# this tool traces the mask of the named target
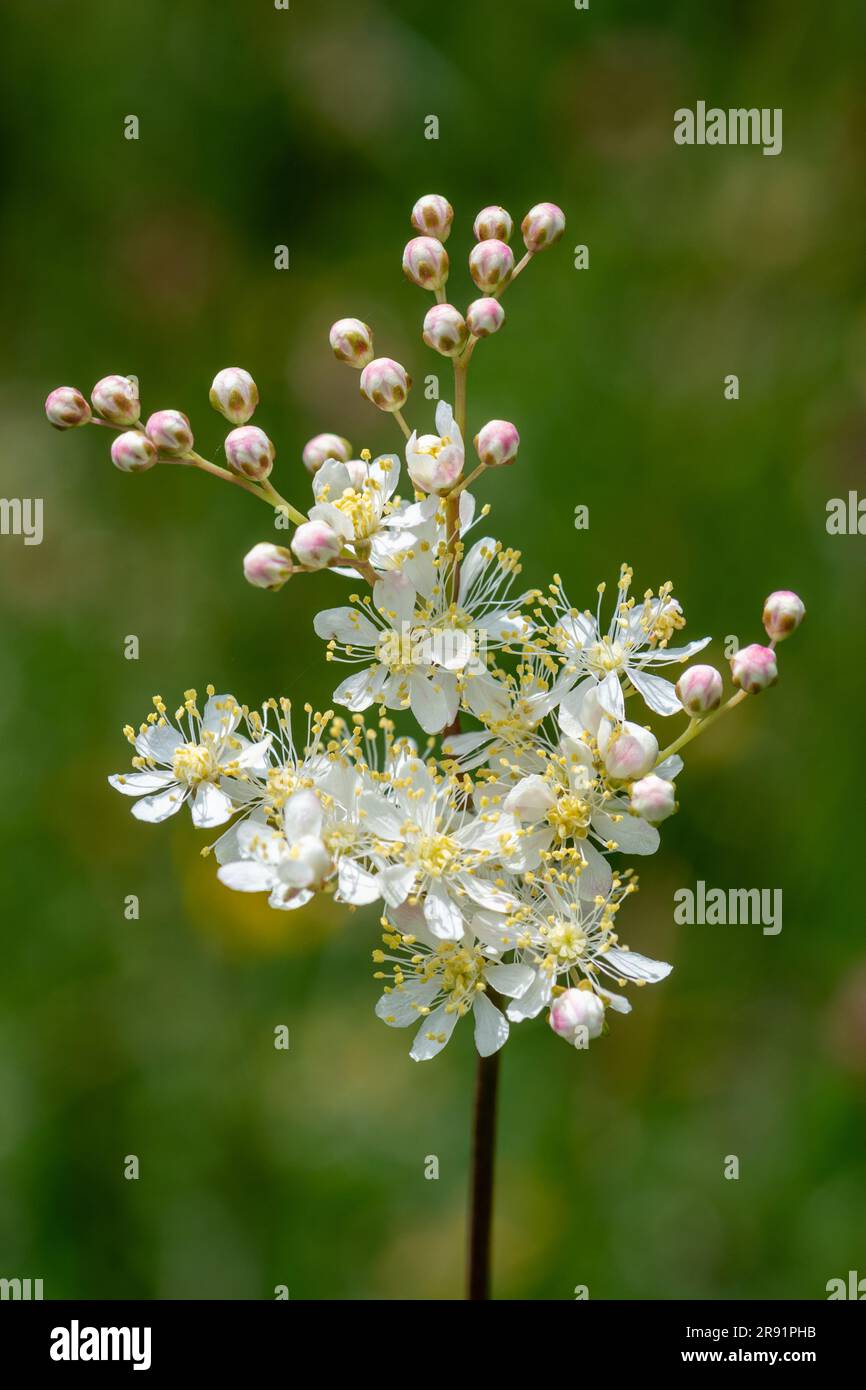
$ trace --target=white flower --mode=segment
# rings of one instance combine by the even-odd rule
[[[682,707],[672,682],[653,674],[650,668],[684,662],[708,644],[710,637],[691,642],[680,648],[670,648],[668,643],[673,633],[683,627],[685,622],[679,602],[672,597],[670,584],[662,585],[656,597],[648,590],[639,606],[628,594],[633,572],[623,565],[618,583],[618,597],[607,633],[602,633],[600,611],[605,586],[600,584],[598,609],[594,617],[588,610],[582,613],[569,607],[558,579],[552,587],[553,598],[550,602],[557,619],[552,634],[565,658],[572,662],[598,685],[598,698],[602,711],[618,722],[624,718],[625,704],[622,681],[629,682],[653,711],[663,715],[679,713]],[[584,692],[576,690],[563,707],[567,710],[575,709]]]
[[[365,459],[342,462],[336,459],[328,459],[313,476],[313,490],[316,501],[309,514],[311,520],[325,522],[360,559],[369,560],[376,570],[390,567],[394,555],[411,543],[411,537],[403,534],[406,505],[392,503],[400,472],[399,461],[395,455],[383,455],[370,462]],[[345,569],[340,572],[355,575],[355,570]]]
[[[451,406],[440,400],[436,410],[435,421],[437,433],[419,436],[414,431],[406,444],[406,459],[408,472],[415,486],[421,491],[427,493],[446,492],[455,485],[463,472],[464,462],[464,444],[460,429],[454,417]]]
[[[220,865],[217,876],[225,885],[238,891],[252,892],[269,891],[269,906],[283,910],[301,907],[335,872],[334,862],[322,836],[323,814],[322,802],[313,790],[301,790],[289,798],[284,807],[281,828],[276,829],[256,818],[250,818],[238,827],[237,838],[241,859]]]
[[[481,654],[524,638],[531,626],[507,596],[514,574],[519,571],[519,553],[505,549],[490,537],[474,544],[461,562],[456,602],[449,601],[453,565],[443,545],[435,550],[422,538],[399,561],[400,567],[376,582],[372,599],[355,600],[356,606],[326,610],[318,614],[313,624],[318,635],[329,642],[329,660],[339,653],[340,659],[360,663],[364,669],[340,683],[332,698],[352,711],[361,711],[378,702],[390,709],[410,708],[422,729],[434,734],[453,722],[460,703],[461,676],[485,669]]]
[[[373,854],[382,866],[375,881],[387,906],[393,910],[406,904],[419,905],[428,931],[438,939],[460,940],[464,935],[466,914],[481,906],[502,913],[516,908],[519,903],[502,878],[502,859],[514,851],[515,822],[498,811],[478,816],[466,807],[466,790],[459,779],[436,772],[434,764],[426,765],[407,741],[401,741],[392,751],[387,770],[386,793],[374,803],[366,794],[359,801],[366,829],[378,838]]]
[[[429,933],[419,912],[405,909],[391,915],[396,924],[392,929],[389,922],[383,936],[384,948],[373,951],[373,960],[384,969],[377,970],[375,978],[388,981],[374,1012],[390,1027],[407,1027],[420,1021],[409,1056],[420,1062],[438,1055],[449,1039],[458,1020],[471,1011],[474,1018],[475,1047],[480,1055],[489,1056],[503,1046],[509,1034],[508,1020],[487,996],[488,986],[505,995],[514,982],[512,970],[482,950],[469,931],[457,940],[439,941]],[[520,974],[516,978],[517,987],[523,986]]]
[[[588,983],[606,1006],[623,1013],[631,1012],[629,1000],[607,988],[608,978],[621,988],[629,982],[640,985],[665,979],[672,967],[620,946],[614,923],[621,903],[637,886],[629,870],[621,877],[615,876],[609,893],[589,903],[580,896],[578,877],[566,873],[535,881],[526,889],[520,909],[506,918],[483,911],[475,915],[472,925],[476,938],[502,955],[513,951],[513,964],[523,971],[522,980],[515,977],[508,1017],[513,1022],[534,1017],[550,1003],[555,989]]]
[[[265,773],[270,761],[270,735],[263,734],[252,741],[236,732],[245,714],[232,695],[217,695],[208,687],[209,698],[201,715],[197,708],[195,691],[189,691],[175,717],[181,728],[170,722],[161,698],[154,697],[155,711],[136,735],[130,727],[125,731],[137,754],[133,761],[135,772],[108,777],[109,783],[123,794],[138,798],[132,808],[133,816],[146,822],[159,822],[176,813],[188,801],[194,825],[204,828],[223,824],[236,810],[250,802],[250,780]]]

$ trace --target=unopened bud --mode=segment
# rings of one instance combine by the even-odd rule
[[[774,591],[766,600],[763,611],[763,623],[766,631],[771,640],[780,641],[793,633],[805,617],[805,607],[799,596],[791,591]]]
[[[509,213],[501,206],[488,206],[481,210],[474,220],[473,229],[476,240],[480,242],[485,240],[494,239],[509,243],[513,230],[513,220]]]
[[[144,472],[158,462],[158,452],[156,446],[146,434],[136,430],[131,430],[118,435],[111,443],[111,457],[114,464],[119,470],[129,473]]]
[[[331,327],[329,335],[330,346],[337,359],[358,370],[364,367],[373,357],[373,343],[372,330],[358,318],[344,318],[335,322]]]
[[[656,738],[648,729],[628,721],[612,727],[609,720],[603,720],[598,731],[598,744],[609,776],[616,781],[630,781],[640,779],[650,772],[656,762],[659,750]]]
[[[134,379],[117,374],[113,374],[99,380],[91,392],[91,401],[98,415],[110,423],[118,426],[135,424],[140,419],[140,406],[138,386]]]
[[[147,434],[161,453],[174,456],[189,452],[193,448],[194,439],[189,421],[185,414],[176,410],[169,409],[155,412],[148,418],[145,429]]]
[[[497,239],[487,239],[476,244],[469,255],[469,267],[472,278],[479,289],[486,294],[502,289],[510,277],[513,269],[514,259],[511,249],[504,241]]]
[[[521,229],[525,246],[529,252],[534,253],[543,250],[557,242],[563,234],[566,225],[564,213],[557,205],[550,203],[541,203],[534,206],[526,215],[521,225]]]
[[[226,438],[224,447],[227,461],[232,470],[252,481],[263,481],[271,472],[275,456],[275,446],[262,429],[251,425],[246,425],[230,432]]]
[[[213,381],[209,394],[210,404],[229,421],[236,425],[246,424],[252,416],[259,402],[259,395],[257,386],[250,374],[244,369],[231,367],[219,371]]]
[[[45,413],[50,424],[56,429],[63,430],[87,424],[91,418],[91,409],[83,394],[74,387],[58,387],[51,391],[45,401]]]
[[[501,420],[491,420],[484,425],[474,439],[474,444],[480,461],[488,467],[504,466],[513,462],[519,449],[520,437],[516,428],[512,423]]]
[[[455,307],[449,304],[435,304],[427,313],[423,323],[422,336],[426,344],[443,355],[450,357],[458,356],[468,342],[468,329],[465,319]]]
[[[631,810],[651,824],[658,824],[674,813],[677,808],[674,784],[654,774],[650,774],[633,783],[630,793]]]
[[[752,644],[737,652],[730,660],[733,683],[748,693],[757,693],[777,682],[778,673],[775,654],[772,649],[758,644]]]
[[[411,214],[411,224],[422,234],[437,238],[441,242],[445,242],[449,236],[453,219],[453,209],[449,202],[442,195],[430,194],[423,196],[416,201]]]
[[[319,520],[312,520],[298,526],[291,541],[291,548],[300,563],[312,569],[322,569],[339,556],[342,548],[342,539],[326,522]]]
[[[680,677],[675,686],[676,693],[685,711],[694,717],[702,717],[717,709],[721,703],[723,684],[721,673],[715,668],[709,665],[696,665],[687,669]]]
[[[505,319],[505,312],[501,304],[498,300],[488,297],[482,297],[472,302],[467,309],[466,322],[470,332],[475,336],[480,338],[488,336],[498,331]]]
[[[401,409],[407,398],[411,383],[411,379],[400,363],[388,358],[378,358],[366,365],[361,374],[360,387],[362,394],[372,403],[382,410],[391,412]]]
[[[348,462],[352,452],[352,446],[348,440],[333,433],[320,433],[309,440],[304,447],[302,456],[304,465],[310,474],[315,474],[325,461],[329,459],[335,459],[342,462]]]
[[[593,991],[576,988],[569,988],[555,998],[550,1006],[549,1023],[554,1032],[574,1045],[599,1037],[602,1031],[605,1009],[601,1000]]]
[[[410,240],[404,248],[402,264],[404,272],[409,279],[419,287],[433,291],[442,288],[448,279],[449,267],[448,255],[440,240],[426,236],[420,236]]]
[[[294,566],[291,554],[287,548],[268,542],[263,542],[254,546],[244,557],[243,568],[245,577],[250,584],[263,589],[279,590],[292,574]]]

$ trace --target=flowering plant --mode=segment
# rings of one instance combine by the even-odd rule
[[[314,620],[328,660],[350,667],[332,694],[344,714],[306,709],[302,739],[286,698],[253,710],[209,686],[203,708],[191,689],[173,716],[159,695],[139,728],[127,727],[133,768],[109,778],[140,820],[160,823],[187,805],[195,827],[223,829],[212,846],[220,881],[235,892],[265,893],[274,909],[295,911],[323,892],[352,907],[381,903],[382,940],[372,952],[381,992],[375,1012],[389,1027],[414,1029],[410,1056],[420,1062],[438,1055],[461,1019],[471,1016],[480,1067],[476,1117],[470,1295],[486,1296],[496,1057],[513,1025],[544,1015],[554,1033],[581,1050],[607,1030],[609,1014],[631,1011],[625,989],[663,980],[672,967],[629,948],[620,938],[619,915],[638,882],[625,857],[652,855],[660,845],[659,827],[675,810],[682,749],[728,711],[777,680],[776,646],[805,616],[802,601],[787,590],[770,595],[762,613],[769,644],[747,646],[730,659],[734,692],[723,702],[723,675],[709,664],[687,665],[674,684],[662,671],[688,663],[711,639],[678,642],[686,618],[669,582],[635,596],[631,568],[622,564],[610,599],[602,582],[592,609],[573,605],[558,574],[544,589],[522,588],[520,554],[484,532],[487,513],[469,490],[486,470],[514,464],[521,441],[511,421],[489,420],[473,436],[478,465],[466,472],[467,372],[476,346],[504,325],[503,293],[537,255],[562,238],[565,216],[549,202],[533,207],[521,224],[525,254],[514,264],[511,216],[499,206],[478,213],[468,268],[480,294],[463,313],[446,300],[452,208],[441,195],[427,195],[416,202],[402,267],[410,280],[436,297],[423,321],[422,340],[454,365],[453,403],[439,402],[429,432],[411,431],[403,416],[412,381],[400,362],[374,355],[372,332],[359,318],[340,319],[329,332],[336,358],[360,372],[360,392],[400,428],[411,496],[401,496],[399,456],[359,452],[338,434],[318,434],[302,451],[313,489],[307,511],[290,504],[272,485],[275,445],[252,420],[259,394],[250,373],[235,367],[216,373],[209,401],[232,427],[224,442],[226,468],[199,455],[187,415],[160,409],[142,423],[137,381],[115,374],[96,383],[90,401],[69,386],[50,392],[45,413],[59,430],[90,423],[116,430],[110,457],[121,472],[144,472],[159,464],[201,470],[238,486],[273,508],[279,524],[295,523],[289,548],[261,541],[243,559],[249,583],[276,592],[293,577],[329,567],[364,586]],[[424,739],[398,734],[390,713],[409,709]],[[647,720],[687,720],[664,748]]]

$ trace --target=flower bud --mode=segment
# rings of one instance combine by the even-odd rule
[[[717,709],[721,702],[723,687],[722,676],[716,668],[708,665],[696,665],[687,669],[680,677],[675,686],[676,693],[685,711],[694,717],[702,717]]]
[[[441,195],[431,194],[423,196],[416,201],[411,214],[411,223],[420,233],[436,238],[441,242],[446,241],[450,233],[453,216],[453,209],[448,201]]]
[[[468,329],[462,314],[451,304],[435,304],[426,314],[423,324],[422,337],[426,344],[444,356],[457,357],[465,346],[468,339]]]
[[[731,659],[731,670],[734,683],[748,693],[756,693],[776,683],[778,676],[775,654],[772,649],[758,644],[752,644],[737,652]]]
[[[520,441],[519,433],[512,423],[501,420],[491,420],[484,425],[474,439],[475,448],[481,462],[488,467],[496,467],[512,463],[516,457]]]
[[[373,357],[373,345],[372,330],[358,318],[344,318],[335,322],[331,327],[329,335],[330,346],[337,359],[358,370],[364,367]]]
[[[51,391],[45,401],[45,412],[49,422],[56,429],[63,430],[87,424],[91,418],[91,410],[87,401],[80,391],[71,387],[58,387]]]
[[[643,778],[655,765],[659,750],[656,738],[648,729],[628,721],[612,727],[609,720],[603,720],[599,728],[597,739],[607,772],[612,779],[619,781],[629,781]]]
[[[433,291],[442,288],[448,279],[449,263],[447,252],[439,240],[425,235],[411,239],[404,248],[402,265],[404,272],[411,281],[420,287]]]
[[[263,542],[254,546],[244,557],[243,568],[245,577],[251,585],[264,589],[279,590],[292,574],[294,567],[292,556],[287,548],[268,542]]]
[[[510,215],[503,207],[494,205],[483,208],[476,217],[473,226],[474,234],[478,242],[494,239],[505,243],[509,242],[513,231],[513,220]]]
[[[653,825],[660,823],[674,813],[677,808],[674,784],[652,773],[633,783],[630,792],[631,809],[639,816]]]
[[[131,430],[118,435],[111,443],[111,457],[114,464],[121,471],[131,473],[143,472],[157,463],[157,448],[151,439],[141,431]]]
[[[101,379],[94,387],[91,394],[91,401],[98,415],[110,423],[119,426],[136,424],[140,417],[140,402],[137,382],[132,378],[114,374]]]
[[[304,465],[310,474],[315,474],[325,461],[329,459],[335,459],[342,462],[348,462],[351,456],[352,448],[349,440],[331,433],[321,433],[310,439],[304,447],[302,456]]]
[[[237,473],[253,481],[263,481],[270,474],[275,456],[275,446],[262,429],[251,425],[246,425],[230,432],[225,441],[225,453],[228,464]]]
[[[163,454],[175,456],[189,452],[193,448],[194,438],[187,415],[175,410],[169,409],[155,412],[148,418],[145,429],[148,436]]]
[[[565,229],[565,216],[559,207],[551,203],[541,203],[534,206],[526,215],[521,225],[521,229],[525,246],[529,252],[536,253],[552,245],[560,239]]]
[[[766,600],[763,611],[763,623],[766,631],[771,640],[780,641],[793,633],[805,617],[805,607],[800,597],[791,591],[774,591]]]
[[[291,548],[300,563],[312,569],[320,569],[339,556],[342,548],[342,540],[326,521],[312,520],[298,526],[291,541]]]
[[[209,394],[210,404],[229,421],[236,425],[244,425],[250,420],[259,402],[259,395],[257,386],[249,373],[242,368],[226,368],[218,372],[213,381]]]
[[[469,267],[472,278],[479,289],[486,294],[502,289],[510,277],[513,269],[514,259],[511,249],[504,241],[497,239],[487,239],[476,244],[469,255]]]
[[[552,1001],[549,1016],[549,1023],[554,1032],[574,1045],[579,1045],[588,1039],[595,1039],[601,1035],[605,1010],[601,1000],[593,991],[570,987]]]
[[[487,297],[482,297],[472,302],[467,309],[466,320],[470,332],[477,337],[485,337],[497,332],[504,322],[505,314],[503,307],[498,300]]]
[[[360,387],[362,394],[372,403],[382,410],[392,412],[401,409],[406,400],[411,384],[411,379],[403,366],[390,358],[378,358],[366,365],[361,374]]]

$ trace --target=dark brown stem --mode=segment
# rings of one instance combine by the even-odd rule
[[[467,1299],[473,1301],[489,1300],[490,1294],[491,1232],[493,1202],[496,1114],[500,1053],[496,1052],[489,1057],[478,1057],[473,1119],[472,1162],[472,1181],[470,1203],[467,1281]]]

